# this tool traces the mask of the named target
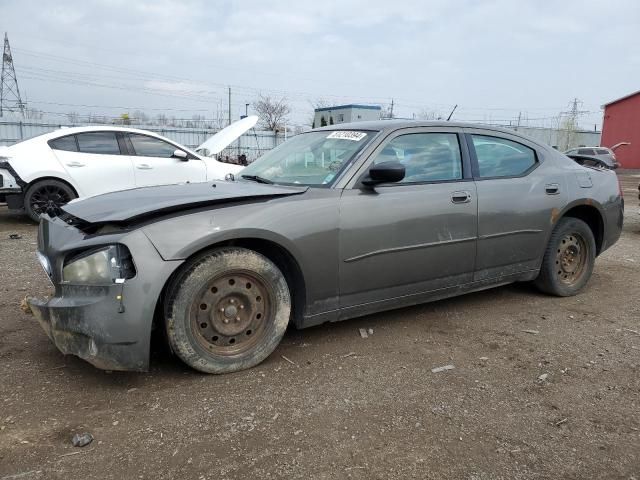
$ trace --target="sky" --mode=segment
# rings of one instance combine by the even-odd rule
[[[153,117],[160,113],[178,118],[227,116],[228,87],[231,91],[232,119],[238,119],[262,95],[285,97],[291,108],[289,120],[292,125],[310,124],[314,104],[333,105],[352,103],[379,104],[387,109],[393,99],[394,114],[401,117],[446,116],[458,105],[452,119],[498,123],[516,122],[519,115],[523,125],[557,126],[559,113],[568,110],[573,99],[579,99],[579,125],[588,129],[601,127],[602,104],[640,89],[640,2],[633,0],[583,1],[473,0],[446,1],[402,0],[305,1],[232,0],[58,0],[54,1],[0,0],[0,32],[8,32],[20,88],[29,105],[62,120],[67,112],[113,116],[140,110]]]

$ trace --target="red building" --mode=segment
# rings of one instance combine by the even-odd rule
[[[630,142],[630,145],[622,146],[615,150],[615,154],[618,161],[621,165],[621,168],[640,169],[640,90],[626,96],[605,104],[604,109],[604,117],[603,121],[601,145],[609,148],[621,142]]]

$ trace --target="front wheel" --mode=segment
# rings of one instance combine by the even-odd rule
[[[534,283],[543,292],[559,296],[571,296],[579,293],[588,281],[594,268],[596,248],[594,236],[589,226],[579,218],[565,217],[559,221],[551,235],[543,260],[540,272]]]
[[[62,181],[51,179],[47,179],[36,182],[28,188],[25,194],[24,201],[25,210],[27,214],[33,221],[39,222],[39,216],[45,213],[52,217],[59,216],[62,212],[61,207],[66,204],[77,196],[71,187]]]
[[[172,349],[180,359],[193,368],[206,373],[228,373],[252,367],[260,363],[274,351],[285,333],[291,312],[291,303],[288,285],[282,273],[274,263],[264,256],[254,251],[242,248],[224,247],[192,260],[170,285],[165,309],[167,338]]]

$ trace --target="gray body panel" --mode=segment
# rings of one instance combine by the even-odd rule
[[[33,303],[44,324],[49,325],[65,286],[60,285],[62,264],[66,253],[91,246],[121,243],[130,248],[138,274],[123,285],[125,311],[118,313],[118,303],[110,290],[102,295],[105,319],[82,319],[82,334],[90,336],[91,330],[102,343],[130,342],[128,357],[118,357],[118,368],[145,369],[148,365],[149,338],[154,312],[161,303],[161,293],[168,279],[189,257],[220,244],[246,239],[274,243],[289,253],[299,267],[304,285],[291,285],[292,293],[304,292],[303,307],[292,321],[299,327],[340,320],[378,311],[428,301],[511,282],[536,278],[549,236],[557,220],[573,206],[595,207],[603,219],[602,251],[614,243],[621,233],[622,205],[615,172],[581,167],[562,154],[512,132],[460,124],[391,122],[342,125],[324,130],[379,130],[373,141],[341,173],[332,188],[310,188],[284,187],[241,182],[223,182],[215,188],[203,184],[143,189],[145,201],[137,205],[127,193],[111,194],[120,207],[100,206],[105,199],[98,197],[77,202],[64,209],[83,221],[112,225],[110,235],[87,234],[59,220],[42,219],[39,250],[54,262],[56,295],[48,305]],[[398,184],[364,188],[360,181],[374,155],[394,134],[414,132],[456,132],[460,139],[475,132],[508,138],[534,148],[539,162],[533,170],[518,178],[476,179],[469,168],[471,158],[463,139],[462,150],[464,174],[461,180],[419,184]],[[165,191],[173,192],[173,200],[153,209],[155,195],[159,204]],[[462,191],[470,195],[467,203],[453,203],[452,195]],[[82,304],[82,292],[75,291],[75,297],[64,301]],[[201,193],[190,203],[188,189]],[[203,188],[214,190],[209,198]],[[91,355],[79,352],[84,359]]]

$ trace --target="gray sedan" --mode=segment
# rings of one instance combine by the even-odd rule
[[[301,328],[440,299],[518,281],[533,281],[540,290],[559,297],[580,293],[592,274],[595,258],[619,239],[623,219],[623,202],[614,171],[582,167],[564,155],[514,132],[468,124],[385,121],[347,124],[314,130],[294,137],[226,181],[142,188],[74,201],[63,208],[64,214],[57,218],[42,216],[37,253],[56,290],[49,301],[30,299],[31,308],[51,339],[63,353],[76,355],[103,369],[145,371],[149,365],[151,329],[161,329],[174,354],[195,369],[211,373],[231,372],[258,365],[274,351],[289,324]]]

